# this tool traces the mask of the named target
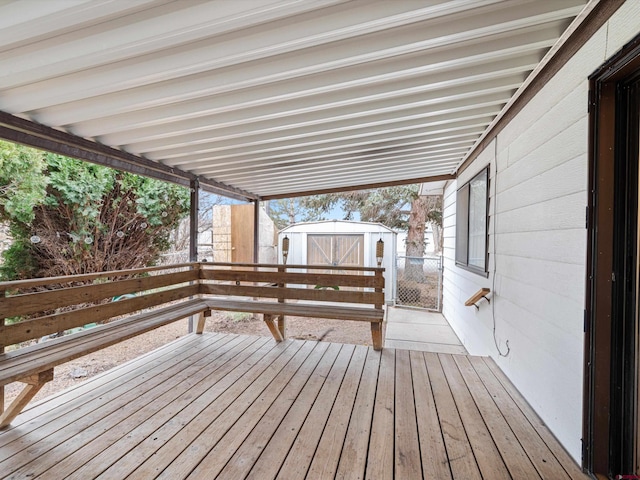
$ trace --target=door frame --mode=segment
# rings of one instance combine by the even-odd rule
[[[636,413],[629,411],[628,392],[618,387],[627,386],[629,371],[627,364],[637,362],[635,350],[630,351],[628,330],[632,327],[625,306],[635,302],[635,295],[626,295],[621,285],[631,281],[635,292],[635,265],[633,274],[623,267],[630,261],[620,256],[628,243],[637,240],[637,144],[635,161],[629,162],[629,149],[619,147],[627,144],[627,132],[630,127],[623,100],[618,92],[625,83],[640,72],[640,34],[590,76],[589,119],[590,123],[589,170],[587,283],[585,317],[585,363],[583,441],[583,468],[590,473],[611,476],[624,473],[629,463],[629,445],[624,439],[629,437],[628,419]],[[629,175],[633,175],[633,180],[620,182]]]

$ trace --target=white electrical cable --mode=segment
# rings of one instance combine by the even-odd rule
[[[491,307],[493,326],[493,338],[495,346],[500,356],[507,357],[510,353],[509,339],[505,340],[506,349],[506,353],[503,354],[498,343],[496,336],[495,298],[496,296],[495,287],[496,281],[497,261],[496,250],[497,210],[497,201],[498,191],[497,187],[498,169],[498,139],[497,135],[494,139],[494,160],[495,164],[494,185],[494,199],[493,204],[494,208],[493,213],[493,241],[494,247],[493,260],[494,262],[492,284],[493,300],[491,303]]]

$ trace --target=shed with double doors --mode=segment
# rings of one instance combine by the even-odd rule
[[[391,305],[394,301],[395,270],[394,266],[396,251],[397,233],[391,229],[379,223],[352,221],[328,220],[330,221],[306,222],[294,224],[280,231],[278,237],[278,262],[283,263],[282,248],[284,237],[289,237],[289,251],[286,263],[293,265],[323,265],[373,267],[377,267],[376,245],[379,240],[383,240],[384,246],[381,266],[385,268],[385,302]]]

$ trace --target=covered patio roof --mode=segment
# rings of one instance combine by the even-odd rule
[[[616,3],[581,0],[438,0],[422,1],[268,0],[218,1],[196,0],[54,0],[43,2],[20,0],[0,3],[0,137],[59,153],[186,185],[197,179],[203,188],[237,198],[256,200],[451,178],[505,114],[522,102],[542,77],[572,51],[567,47],[585,25]]]

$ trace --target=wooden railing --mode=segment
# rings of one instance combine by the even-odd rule
[[[39,389],[53,378],[53,368],[57,365],[185,317],[199,314],[196,333],[203,333],[206,316],[214,309],[264,314],[265,322],[276,340],[280,341],[287,337],[285,315],[364,321],[370,322],[374,348],[381,349],[383,344],[384,269],[375,268],[260,264],[202,263],[186,263],[177,265],[0,283],[0,424],[0,428],[9,424]],[[26,384],[25,389],[9,408],[4,408],[4,385],[17,380]],[[20,345],[26,342],[91,324],[104,322],[108,324],[42,343]],[[15,351],[2,353],[8,347]]]
[[[383,348],[384,290],[383,268],[360,267],[259,264],[203,263],[200,268],[201,294],[231,297],[230,299],[211,299],[205,300],[211,309],[247,312],[263,314],[265,322],[275,339],[280,341],[286,338],[286,315],[362,321],[370,323],[373,345],[377,351]],[[257,301],[265,298],[272,301]]]
[[[0,326],[0,346],[4,347],[92,323],[102,322],[112,318],[199,294],[199,275],[197,262],[163,267],[153,267],[109,272],[8,282],[0,282],[0,292],[4,292],[0,300],[0,318],[29,317],[19,322]],[[135,297],[116,302],[110,301],[120,296],[137,293]]]

